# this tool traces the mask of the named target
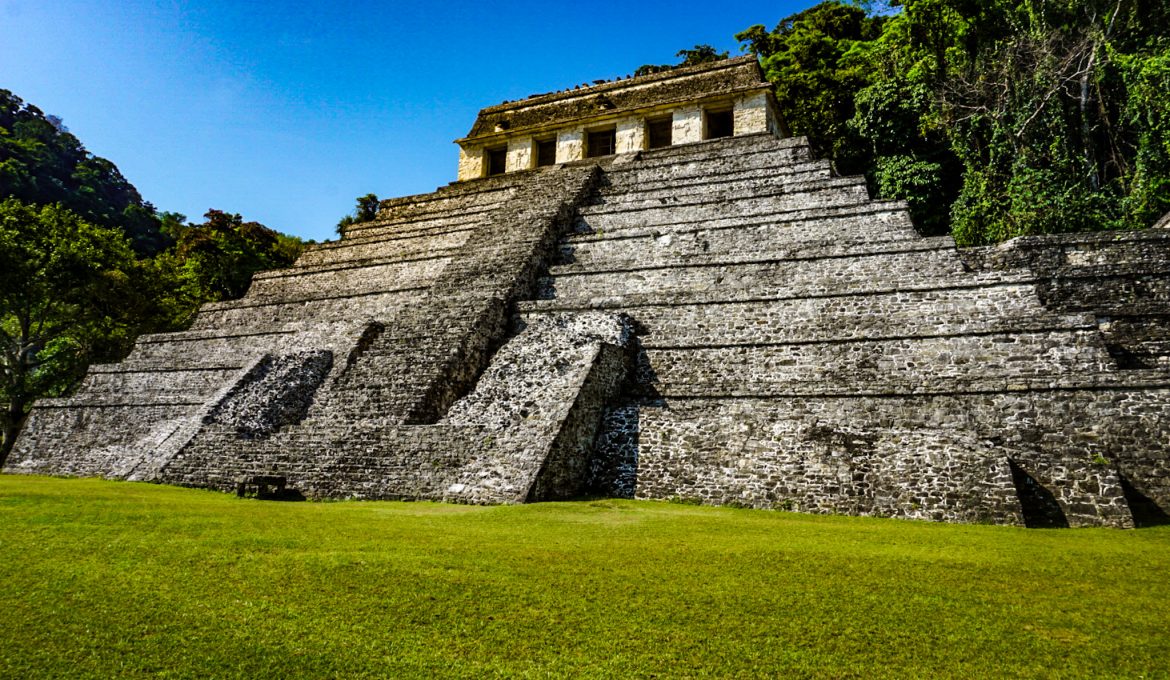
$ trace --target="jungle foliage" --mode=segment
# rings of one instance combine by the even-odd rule
[[[881,3],[830,1],[786,18],[770,31],[758,24],[736,35],[745,49],[758,56],[769,80],[774,83],[781,113],[793,134],[807,135],[818,151],[834,159],[841,173],[865,173],[877,196],[907,200],[918,225],[926,233],[952,233],[961,245],[987,244],[1026,234],[1147,227],[1170,209],[1170,70],[1170,3],[1165,0],[904,0]]]

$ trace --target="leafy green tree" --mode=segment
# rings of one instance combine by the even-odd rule
[[[1162,0],[905,0],[885,2],[826,2],[784,20],[771,32],[755,25],[737,36],[761,61],[776,90],[782,116],[795,134],[804,134],[844,172],[864,172],[880,197],[907,199],[920,229],[939,234],[949,229],[961,245],[984,244],[1026,234],[1147,226],[1170,207],[1170,64],[1170,4]]]
[[[58,204],[38,208],[10,198],[0,203],[0,397],[0,466],[6,458],[35,398],[64,394],[78,382],[90,361],[119,354],[133,335],[133,321],[128,315],[129,301],[138,297],[133,286],[135,260],[126,238],[119,231],[92,225]]]
[[[877,37],[885,17],[870,17],[860,8],[838,2],[823,2],[784,19],[770,32],[761,25],[756,25],[736,35],[745,50],[759,57],[767,78],[774,84],[780,116],[793,134],[807,136],[815,150],[834,159],[843,173],[863,172],[869,157],[867,145],[848,124],[855,114],[855,94],[868,83],[866,67],[848,58],[858,44]]]
[[[298,239],[284,235],[254,221],[245,222],[240,215],[212,209],[205,214],[205,223],[180,226],[172,222],[167,224],[177,241],[173,250],[158,258],[160,271],[170,268],[179,279],[189,298],[196,306],[204,302],[236,298],[245,294],[253,276],[258,271],[290,266],[303,250],[303,243]]]
[[[355,224],[371,221],[376,219],[379,206],[379,199],[375,194],[369,193],[356,199],[356,207],[352,214],[344,216],[339,222],[336,227],[336,233],[340,236],[344,236],[345,230]]]

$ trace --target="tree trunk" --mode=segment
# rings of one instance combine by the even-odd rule
[[[0,425],[0,469],[6,464],[8,456],[15,446],[16,439],[20,432],[27,417],[25,406],[23,402],[14,401],[8,405],[8,408]]]

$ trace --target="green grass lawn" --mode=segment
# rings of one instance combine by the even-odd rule
[[[1170,527],[1139,530],[1038,530],[837,517],[622,501],[476,507],[420,503],[278,503],[145,484],[0,476],[0,677],[330,677],[533,676],[624,677],[1166,677],[1170,668]]]

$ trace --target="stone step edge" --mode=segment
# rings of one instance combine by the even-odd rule
[[[868,202],[840,207],[790,210],[766,214],[770,217],[819,210],[832,211],[836,214],[810,216],[776,220],[772,219],[759,220],[763,215],[754,215],[726,218],[732,220],[754,220],[713,226],[710,221],[696,221],[692,220],[657,224],[653,226],[619,227],[606,229],[601,232],[570,232],[561,240],[566,243],[575,244],[649,237],[656,238],[664,235],[662,228],[667,228],[669,234],[687,234],[759,227],[789,228],[788,225],[803,223],[818,223],[826,220],[906,213],[906,204],[901,201],[890,201],[872,200]],[[906,240],[924,239],[910,226],[891,225],[890,230],[904,229],[907,239],[883,239],[887,241]],[[668,229],[680,225],[690,227],[685,229]],[[821,243],[826,241],[807,241],[811,243]]]
[[[698,169],[692,174],[681,174],[666,178],[645,180],[634,176],[620,176],[618,170],[607,170],[603,182],[598,189],[598,194],[622,194],[643,191],[656,191],[671,188],[698,186],[707,184],[784,177],[790,179],[797,176],[829,172],[828,178],[833,178],[831,164],[827,161],[803,161],[789,166],[775,167],[768,166],[733,169]],[[626,172],[629,168],[623,168],[622,172]],[[669,165],[660,167],[675,167]]]
[[[641,264],[636,260],[601,260],[599,264],[577,263],[554,265],[549,268],[549,277],[593,275],[611,273],[722,266],[736,266],[756,264],[770,264],[786,262],[809,262],[842,259],[856,259],[917,253],[952,252],[956,249],[950,236],[923,238],[915,241],[905,240],[882,241],[867,243],[848,243],[828,247],[829,252],[816,252],[817,248],[805,246],[754,253],[750,256],[736,257],[717,252],[713,253],[693,254],[679,253],[677,257],[686,259],[674,262],[665,257],[652,264]],[[666,257],[674,253],[661,253]],[[961,262],[955,262],[961,268]]]
[[[1060,334],[1080,332],[1095,332],[1099,330],[1090,315],[1052,315],[1038,314],[1027,317],[1017,317],[1000,322],[994,322],[982,327],[965,331],[904,333],[900,334],[877,334],[849,337],[841,336],[789,341],[701,343],[683,344],[653,342],[653,336],[639,336],[641,345],[644,349],[664,352],[750,348],[772,348],[829,345],[836,346],[865,343],[890,343],[908,340],[924,340],[975,337],[1008,337],[1027,334]]]
[[[1170,390],[1170,369],[1137,369],[1112,373],[1083,374],[1079,376],[1058,375],[1050,378],[992,378],[983,380],[963,378],[935,379],[933,386],[919,381],[869,383],[865,385],[821,385],[821,389],[815,389],[812,383],[802,386],[791,381],[776,384],[776,390],[721,390],[718,385],[707,383],[676,383],[668,385],[652,385],[658,395],[667,399],[690,400],[777,399],[852,398],[908,398],[938,396],[982,396],[999,394],[1098,391],[1136,391],[1147,392],[1152,389]],[[769,385],[757,381],[756,386]]]
[[[244,368],[246,364],[230,365],[195,365],[177,366],[170,364],[154,367],[148,367],[142,362],[136,362],[129,358],[115,364],[94,364],[89,367],[87,376],[98,375],[116,375],[162,373],[183,373],[206,372],[239,371]]]
[[[194,407],[201,406],[207,402],[203,401],[195,401],[187,397],[176,397],[171,399],[161,396],[157,396],[149,401],[144,400],[130,401],[112,401],[74,396],[76,397],[50,398],[38,399],[32,408],[37,409],[97,408],[145,408],[163,406],[174,407],[178,406],[187,407]]]
[[[864,190],[864,197],[861,191],[841,195],[842,203],[847,199],[859,199],[863,202],[874,200],[869,195],[864,177],[836,177],[816,182],[804,183],[821,185],[806,189],[800,185],[793,185],[778,191],[763,192],[747,196],[739,196],[736,200],[742,202],[784,197],[806,196],[820,193],[839,192],[843,189],[857,189]],[[616,209],[608,210],[606,205],[589,205],[581,207],[578,212],[581,217],[624,214],[634,212],[707,206],[722,202],[719,200],[708,199],[693,201],[681,201],[657,205],[622,207],[626,204],[617,204]]]
[[[671,352],[693,352],[709,350],[760,349],[773,348],[891,344],[906,341],[970,338],[1008,338],[1026,336],[1046,336],[1075,334],[1085,332],[1095,333],[1098,329],[1092,319],[1060,318],[1038,318],[1034,321],[1015,324],[1003,324],[1001,328],[992,327],[966,331],[911,333],[785,341],[732,343],[697,343],[689,345],[654,345],[643,342],[642,347],[662,353]]]
[[[584,220],[579,218],[575,230],[567,235],[568,240],[611,237],[637,230],[652,232],[661,229],[669,230],[676,226],[706,225],[725,220],[753,220],[747,226],[816,221],[872,214],[904,212],[906,202],[869,199],[841,205],[772,210],[720,218],[698,219],[611,226],[599,230],[583,231],[580,226]],[[729,225],[709,226],[694,228],[686,231],[712,230],[745,226],[741,221]],[[803,217],[790,217],[801,213],[813,213]],[[916,238],[920,238],[916,231],[911,231]]]
[[[451,258],[459,252],[459,246],[449,248],[437,249],[427,256],[383,257],[374,257],[298,266],[289,268],[263,271],[253,276],[253,282],[307,276],[338,271],[350,271],[390,265],[426,262]]]
[[[693,176],[663,180],[633,181],[627,186],[610,184],[601,186],[586,202],[584,207],[634,200],[649,200],[641,197],[648,193],[672,191],[684,196],[699,193],[693,190],[708,187],[736,188],[744,184],[770,182],[776,186],[788,186],[842,178],[829,174],[828,168],[806,168],[779,173],[771,167],[718,173],[697,173]]]
[[[805,248],[792,249],[785,253],[770,253],[764,256],[754,253],[750,256],[734,257],[719,254],[703,255],[681,255],[686,261],[672,262],[666,261],[650,264],[638,264],[634,261],[613,261],[604,268],[573,264],[552,266],[546,279],[628,273],[634,272],[721,267],[731,267],[831,260],[875,258],[920,253],[952,253],[956,251],[950,237],[932,237],[914,241],[888,241],[877,244],[858,244],[855,250],[847,246],[840,252],[800,255],[811,249]],[[955,269],[962,272],[962,264],[956,254]]]
[[[965,273],[961,280],[946,284],[923,284],[892,286],[844,292],[818,293],[794,295],[746,295],[742,297],[726,297],[727,292],[712,293],[705,291],[698,293],[641,294],[628,296],[598,297],[566,303],[558,299],[525,300],[517,302],[517,308],[525,312],[580,311],[607,309],[632,309],[644,307],[662,307],[695,306],[714,304],[733,304],[757,302],[775,302],[793,300],[863,297],[910,292],[924,292],[954,290],[977,290],[999,285],[1020,285],[1035,284],[1038,280],[1029,273],[997,272],[980,272],[976,273]]]

